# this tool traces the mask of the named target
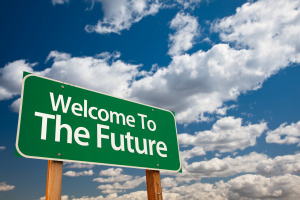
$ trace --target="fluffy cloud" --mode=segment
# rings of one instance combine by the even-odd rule
[[[289,125],[286,123],[281,124],[280,127],[272,131],[268,131],[267,133],[266,142],[269,143],[288,144],[298,144],[299,147],[300,143],[300,121],[296,122],[298,123],[293,123]]]
[[[133,177],[129,175],[125,175],[121,174],[123,175],[109,177],[107,178],[103,178],[101,177],[93,179],[93,181],[101,183],[111,183],[122,182],[132,180]]]
[[[295,186],[300,184],[300,177],[295,175],[288,175],[268,178],[263,176],[257,175],[244,175],[229,181],[226,185],[230,188],[228,192],[228,199],[237,199],[235,200],[242,199],[283,199],[288,200],[297,199],[300,194],[299,190],[297,190]]]
[[[162,179],[161,180],[161,184],[162,188],[167,188],[176,187],[177,185],[177,183],[174,178],[167,177]]]
[[[179,122],[188,122],[205,120],[204,113],[214,113],[217,109],[222,107],[224,102],[230,100],[234,100],[242,93],[260,88],[264,81],[279,70],[288,66],[292,63],[300,63],[300,42],[297,38],[300,33],[299,6],[299,1],[288,1],[282,0],[276,1],[264,0],[252,3],[247,3],[237,10],[236,14],[226,18],[222,19],[214,24],[213,29],[216,33],[220,33],[221,40],[230,44],[217,44],[207,51],[199,51],[190,55],[186,54],[178,56],[174,56],[172,61],[167,68],[160,68],[154,75],[148,76],[133,83],[131,92],[131,96],[135,97],[140,101],[177,111],[176,117]]]
[[[93,170],[89,170],[87,171],[76,172],[74,171],[68,171],[63,174],[63,175],[71,177],[86,176],[92,176],[94,174]]]
[[[163,195],[163,199],[168,200],[174,200],[172,199],[183,200],[187,199],[191,200],[208,199],[222,200],[226,199],[237,200],[264,199],[295,200],[300,196],[300,192],[296,186],[300,184],[300,177],[295,175],[288,174],[283,176],[265,177],[260,175],[246,174],[232,179],[227,182],[220,181],[213,184],[207,183],[199,183],[187,184],[179,186],[175,186],[169,189],[164,187]],[[114,193],[105,197],[103,196],[92,197],[84,196],[80,198],[70,198],[70,200],[110,200],[114,199],[119,200],[143,200],[147,198],[147,194],[146,191],[137,191],[119,196]],[[67,195],[64,195],[65,200],[69,199]]]
[[[226,199],[226,188],[224,188],[223,184],[217,184],[217,186],[212,184],[199,183],[195,183],[195,184],[182,185],[177,187],[173,187],[165,192],[176,193],[180,195],[178,199],[182,200],[186,199],[193,200],[198,200],[199,198],[204,199],[209,199],[222,200]]]
[[[296,199],[300,194],[299,190],[294,186],[300,184],[300,177],[295,175],[290,175],[278,176],[269,178],[259,175],[246,174],[230,180],[226,184],[222,181],[216,182],[215,184],[201,183],[197,183],[193,184],[174,187],[166,191],[169,192],[176,193],[180,195],[178,199],[188,199],[195,200],[200,198],[203,199],[215,199],[219,200],[228,199],[236,200],[241,199],[245,200],[252,199],[282,199],[289,200]]]
[[[95,0],[101,2],[104,15],[103,19],[98,21],[97,25],[87,25],[85,28],[87,32],[96,32],[102,34],[112,33],[116,33],[120,34],[121,30],[127,30],[135,23],[139,22],[143,18],[149,15],[153,15],[157,13],[162,5],[156,0],[117,0],[113,1],[99,0]]]
[[[281,0],[275,1],[263,0],[252,3],[247,3],[237,10],[236,14],[218,21],[213,26],[212,30],[220,34],[221,41],[226,43],[217,44],[207,51],[200,50],[192,54],[188,54],[173,56],[171,62],[167,67],[158,69],[154,74],[141,72],[138,69],[139,65],[131,65],[115,59],[110,63],[105,58],[89,57],[72,57],[68,54],[56,52],[50,52],[47,60],[54,58],[52,67],[41,72],[36,72],[45,76],[122,97],[132,99],[137,101],[175,111],[177,122],[182,123],[198,122],[208,120],[207,115],[217,113],[224,110],[224,102],[236,99],[242,93],[260,88],[263,82],[279,70],[288,66],[292,63],[300,63],[300,41],[297,37],[300,35],[299,2],[290,0]],[[20,94],[22,69],[33,73],[32,67],[36,64],[30,64],[23,60],[19,60],[8,64],[0,72],[0,99],[4,100]],[[141,18],[138,14],[131,17],[122,16],[118,10],[123,7],[124,13],[128,13],[127,8],[137,9],[142,13],[150,12],[152,5],[160,6],[157,2],[146,3],[142,0],[138,6],[136,1],[126,1],[118,2],[105,1],[106,18],[114,21]],[[146,75],[138,79],[134,78],[141,75]],[[99,28],[104,27],[100,22]],[[124,26],[129,23],[121,22]],[[224,115],[226,110],[220,114]]]
[[[16,187],[15,186],[6,184],[5,182],[0,182],[0,191],[7,191],[12,190]]]
[[[70,162],[64,162],[65,168],[71,168],[84,169],[82,168],[90,169],[94,167],[94,165],[92,164],[76,163]]]
[[[5,146],[0,146],[0,151],[3,150],[7,149],[6,148]]]
[[[23,60],[19,60],[11,63],[9,63],[2,68],[0,70],[0,100],[4,100],[9,99],[16,95],[19,95],[21,91],[23,71],[32,72],[34,72],[33,71],[32,67],[36,65],[36,63],[30,64],[25,62],[27,61]]]
[[[108,168],[110,169],[102,170],[100,171],[99,175],[102,176],[120,176],[123,170],[124,169],[118,168]]]
[[[268,158],[270,159],[261,160],[261,162],[256,166],[257,173],[261,174],[265,176],[272,176],[288,174],[296,174],[300,172],[300,153],[293,155],[278,156],[273,159]]]
[[[267,68],[274,69],[283,67],[290,62],[299,62],[300,58],[300,51],[299,53],[300,43],[298,37],[300,30],[300,24],[299,20],[300,16],[299,10],[300,2],[296,0],[280,0],[275,3],[271,0],[262,0],[254,3],[249,2],[238,8],[235,15],[222,19],[215,27],[216,31],[220,32],[220,36],[223,41],[235,43],[238,48],[247,48],[252,50],[256,58],[251,62],[254,62],[260,66],[266,65]],[[261,59],[257,59],[258,55]]]
[[[216,158],[214,158],[208,161],[194,162],[190,164],[186,167],[186,171],[192,173],[197,173],[197,174],[202,176],[203,177],[226,177],[241,173],[253,173],[257,171],[257,167],[259,163],[260,162],[269,158],[266,155],[254,153],[244,156],[240,156],[233,158],[229,157],[229,156],[222,159]]]
[[[187,145],[200,146],[206,151],[212,151],[217,150],[221,152],[230,152],[239,149],[243,150],[247,147],[256,145],[256,138],[261,136],[262,133],[266,130],[267,126],[265,122],[261,122],[260,124],[248,124],[243,126],[241,118],[225,117],[220,119],[213,125],[212,129],[208,131],[196,132],[194,136],[186,133],[178,135],[178,140],[181,145]]]
[[[9,99],[21,94],[21,92],[23,71],[25,71],[66,82],[98,91],[122,97],[126,97],[128,94],[128,89],[135,77],[140,75],[139,65],[133,65],[127,64],[119,60],[113,60],[118,58],[115,54],[111,55],[106,53],[95,58],[91,57],[73,57],[69,54],[51,51],[46,61],[52,59],[53,63],[51,67],[42,71],[34,71],[33,67],[36,63],[31,64],[26,62],[25,60],[20,60],[9,63],[0,69],[0,100]],[[13,110],[18,111],[19,109],[19,104],[20,100],[16,100],[11,106]]]
[[[197,18],[193,17],[188,14],[180,13],[179,12],[171,22],[170,24],[170,28],[176,31],[174,34],[170,34],[169,37],[169,50],[168,54],[172,55],[172,56],[176,55],[180,55],[186,51],[192,48],[195,39],[199,34]]]
[[[226,177],[235,175],[241,173],[257,173],[266,176],[275,176],[289,174],[300,173],[300,164],[299,157],[300,159],[300,154],[280,156],[273,158],[268,157],[264,154],[260,154],[253,152],[248,155],[243,156],[239,156],[234,158],[229,157],[229,156],[222,159],[216,158],[207,161],[195,162],[187,165],[183,170],[187,173],[192,173],[198,176],[203,177]]]
[[[113,183],[129,181],[133,179],[133,176],[127,175],[122,174],[123,169],[119,168],[108,168],[110,169],[102,170],[100,171],[99,175],[102,176],[110,176],[107,178],[103,178],[101,177],[93,179],[93,181],[103,183]]]
[[[122,183],[118,183],[108,184],[98,186],[98,189],[102,190],[102,193],[117,193],[124,192],[124,190],[133,189],[142,184],[146,182],[146,178],[145,176],[143,177],[136,176],[131,180],[126,181]]]
[[[119,168],[109,168],[105,170],[101,170],[99,174],[101,176],[106,176],[109,178],[104,178],[100,177],[93,179],[93,181],[101,183],[111,183],[109,184],[103,184],[99,186],[98,185],[98,189],[102,190],[103,193],[111,194],[123,192],[128,189],[133,189],[135,188],[146,181],[146,178],[137,176],[135,177],[129,175],[123,174],[122,175],[123,169]]]

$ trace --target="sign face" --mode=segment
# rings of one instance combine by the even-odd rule
[[[98,164],[111,165],[130,167],[148,169],[179,171],[181,167],[179,156],[179,152],[176,127],[174,114],[169,111],[154,107],[118,98],[61,82],[30,74],[24,77],[23,82],[16,147],[17,152],[23,157],[40,159],[70,161]]]

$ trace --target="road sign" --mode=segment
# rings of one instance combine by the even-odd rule
[[[24,76],[21,100],[18,129],[16,144],[16,149],[22,157],[51,160],[71,161],[98,164],[113,165],[147,169],[155,169],[175,171],[179,171],[181,167],[180,161],[175,118],[172,112],[166,110],[127,100],[122,99],[69,84],[46,78],[31,74]]]

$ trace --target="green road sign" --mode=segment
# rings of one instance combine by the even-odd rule
[[[30,74],[23,78],[23,84],[16,147],[17,151],[22,157],[52,160],[60,160],[80,162],[95,164],[113,165],[147,169],[155,169],[177,171],[181,168],[175,120],[173,113],[166,110],[118,98],[83,88],[50,79]]]

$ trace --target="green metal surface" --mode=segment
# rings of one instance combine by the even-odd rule
[[[16,145],[16,149],[23,157],[52,160],[65,160],[98,164],[113,165],[149,169],[155,169],[177,171],[181,168],[174,114],[170,111],[118,98],[57,81],[41,77],[31,74],[26,74],[23,80],[23,86],[17,138]],[[117,113],[121,116],[110,115],[111,112]],[[118,148],[123,141],[122,150]],[[100,136],[100,126],[101,128],[102,139]],[[142,152],[146,146],[147,151]],[[65,105],[62,107],[62,99]],[[139,154],[136,145],[138,143]],[[116,146],[114,150],[112,143]],[[124,116],[125,123],[121,115]],[[66,127],[70,127],[68,132]],[[112,140],[114,134],[115,141]],[[42,126],[44,126],[44,133]]]

